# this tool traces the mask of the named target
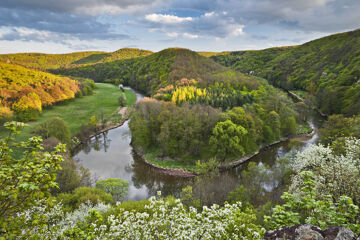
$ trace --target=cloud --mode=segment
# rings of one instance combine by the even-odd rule
[[[219,0],[173,0],[172,3],[173,8],[190,9],[205,12],[205,17],[212,17],[217,14],[222,13],[223,16],[228,16],[228,20],[233,23],[248,26],[264,25],[266,24],[283,28],[290,28],[294,30],[328,32],[334,32],[357,28],[360,26],[360,1],[356,0],[255,0],[229,0],[225,1]]]
[[[167,36],[173,38],[179,37],[177,36],[180,35],[176,32],[170,32],[166,33]]]
[[[68,13],[95,16],[103,14],[110,14],[114,15],[123,14],[137,14],[146,12],[152,10],[157,7],[164,5],[163,0],[60,0],[15,0],[1,0],[0,7],[11,8],[19,8],[36,10],[43,10],[60,13]]]
[[[31,41],[35,41],[44,42],[49,40],[50,39],[60,39],[59,35],[48,31],[44,31],[34,30],[26,28],[11,28],[13,29],[8,29],[6,33],[2,33],[0,36],[0,40],[15,41],[13,40]]]
[[[186,32],[182,35],[186,38],[193,39],[197,39],[199,36],[195,34],[186,33]]]
[[[21,29],[31,29],[32,32],[37,32],[36,36],[41,36],[41,33],[46,33],[50,42],[60,35],[67,39],[70,34],[73,38],[77,38],[81,40],[97,39],[104,40],[127,39],[131,39],[131,36],[122,33],[112,32],[110,24],[100,22],[95,18],[84,16],[80,16],[61,13],[54,13],[42,10],[24,10],[18,9],[15,11],[10,11],[4,8],[0,8],[0,27],[13,28],[11,35],[18,35],[24,38],[24,34],[21,35]],[[31,35],[37,40],[42,41],[40,37],[35,37],[35,35]]]
[[[215,37],[219,38],[236,37],[244,34],[244,25],[238,23],[230,16],[223,12],[218,13],[214,11],[210,12],[207,12],[196,17],[180,17],[175,15],[163,14],[149,14],[145,16],[144,21],[140,21],[139,24],[153,32],[161,32],[172,38],[175,38],[179,36],[190,39],[196,39],[202,37],[209,38]]]
[[[165,24],[175,24],[191,21],[194,19],[191,17],[180,17],[172,15],[162,14],[149,14],[145,16],[145,19],[151,22]]]

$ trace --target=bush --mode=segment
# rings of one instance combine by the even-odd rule
[[[127,195],[129,184],[129,182],[125,180],[121,179],[110,178],[105,180],[100,180],[96,182],[96,188],[100,189],[107,193],[111,194],[116,202],[121,200],[122,199]]]
[[[57,199],[63,203],[65,210],[70,211],[71,211],[79,207],[82,203],[87,203],[89,200],[92,204],[96,204],[101,202],[107,204],[113,204],[114,202],[112,197],[111,194],[106,193],[100,189],[87,187],[81,187],[76,189],[75,189],[73,193],[64,193],[57,195]]]
[[[39,135],[44,138],[46,139],[50,137],[54,137],[58,139],[63,143],[69,144],[71,139],[70,131],[68,126],[67,125],[61,118],[56,117],[46,121],[36,126],[32,131],[32,133]]]
[[[119,104],[121,107],[125,107],[126,105],[126,96],[123,92],[119,97],[118,100]]]

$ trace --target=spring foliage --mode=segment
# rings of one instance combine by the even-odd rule
[[[27,142],[15,142],[15,136],[19,134],[21,130],[25,125],[18,122],[11,122],[4,124],[9,132],[8,137],[0,140],[0,161],[1,165],[0,172],[0,237],[11,238],[20,233],[23,225],[26,220],[25,216],[16,217],[18,213],[25,211],[32,207],[34,203],[40,200],[44,200],[48,207],[51,203],[50,194],[50,188],[58,186],[55,181],[56,176],[56,172],[60,167],[60,163],[63,159],[60,153],[65,151],[65,146],[60,144],[56,147],[55,151],[51,153],[45,152],[41,152],[42,148],[41,145],[42,139],[37,137],[31,137]],[[41,214],[35,216],[27,226],[31,228],[37,225],[43,217]],[[14,158],[12,153],[14,148],[21,149],[23,154],[20,158]]]
[[[74,98],[76,93],[79,91],[79,83],[76,81],[68,78],[60,77],[47,73],[28,69],[15,65],[0,62],[0,94],[3,107],[10,108],[16,113],[19,120],[26,121],[35,119],[37,115],[41,112],[42,107],[54,105],[54,103]]]
[[[236,70],[265,78],[271,83],[279,87],[291,90],[299,89],[307,91],[315,97],[314,101],[321,111],[327,114],[337,114],[342,113],[350,116],[360,113],[360,70],[359,72],[360,61],[358,57],[360,53],[359,46],[360,30],[333,35],[306,43],[300,46],[281,48],[274,48],[257,51],[243,51],[227,53],[222,55],[213,56],[212,59],[226,66],[230,66]]]

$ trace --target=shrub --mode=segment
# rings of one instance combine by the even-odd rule
[[[125,93],[123,93],[119,96],[118,100],[119,104],[121,107],[125,107],[126,105],[126,97]]]
[[[107,204],[111,204],[114,203],[113,199],[111,195],[111,194],[106,193],[100,189],[87,187],[82,187],[75,189],[73,193],[63,193],[58,195],[57,197],[58,201],[61,201],[67,211],[69,211],[73,210],[77,208],[83,203],[85,203],[89,201],[93,204],[98,204],[96,203],[102,202]]]
[[[129,182],[125,180],[121,179],[110,178],[105,180],[100,180],[96,182],[96,188],[103,190],[103,191],[112,195],[115,201],[119,201],[124,198],[127,194],[128,189],[129,185]]]
[[[69,128],[67,125],[61,118],[56,117],[46,121],[36,126],[32,131],[32,133],[39,135],[44,138],[46,139],[50,137],[54,137],[58,139],[63,143],[69,144],[71,139],[71,136]]]

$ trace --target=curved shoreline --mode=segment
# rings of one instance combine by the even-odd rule
[[[122,126],[125,122],[129,120],[130,114],[129,114],[131,107],[124,107],[119,110],[116,111],[112,114],[116,114],[120,111],[125,108],[127,108],[125,113],[122,116],[122,118],[120,122],[115,124],[113,124],[104,128],[103,128],[95,133],[93,133],[91,134],[81,141],[71,149],[71,151],[75,151],[84,144],[88,141],[97,136],[103,133],[108,131]]]
[[[287,137],[275,142],[265,146],[259,148],[258,151],[253,154],[249,156],[242,157],[242,158],[223,165],[218,166],[219,170],[220,171],[226,171],[236,167],[246,162],[251,160],[251,159],[259,154],[264,150],[268,148],[276,145],[290,140],[291,139],[304,136],[311,136],[315,133],[313,128],[312,130],[306,133],[298,134]],[[140,157],[141,160],[146,164],[160,171],[164,174],[171,176],[183,177],[188,178],[192,178],[199,175],[196,173],[179,168],[168,168],[162,167],[148,161],[145,157],[141,150],[133,144],[132,140],[130,144],[131,145],[135,154]]]
[[[263,151],[271,147],[285,142],[290,140],[291,139],[300,137],[305,136],[312,136],[314,133],[314,129],[312,129],[312,130],[306,133],[298,134],[287,137],[277,141],[265,146],[261,147],[253,154],[249,156],[246,156],[238,160],[233,161],[229,163],[222,165],[219,166],[219,170],[222,171],[231,170],[229,169],[235,168],[240,165],[250,160],[254,157],[261,153]]]
[[[134,153],[147,165],[155,169],[160,171],[162,173],[169,176],[183,177],[186,178],[192,178],[198,175],[199,174],[193,173],[193,172],[178,168],[167,168],[159,166],[148,161],[146,159],[144,155],[140,149],[133,144],[133,141],[131,141],[130,145],[132,146],[133,150]]]

